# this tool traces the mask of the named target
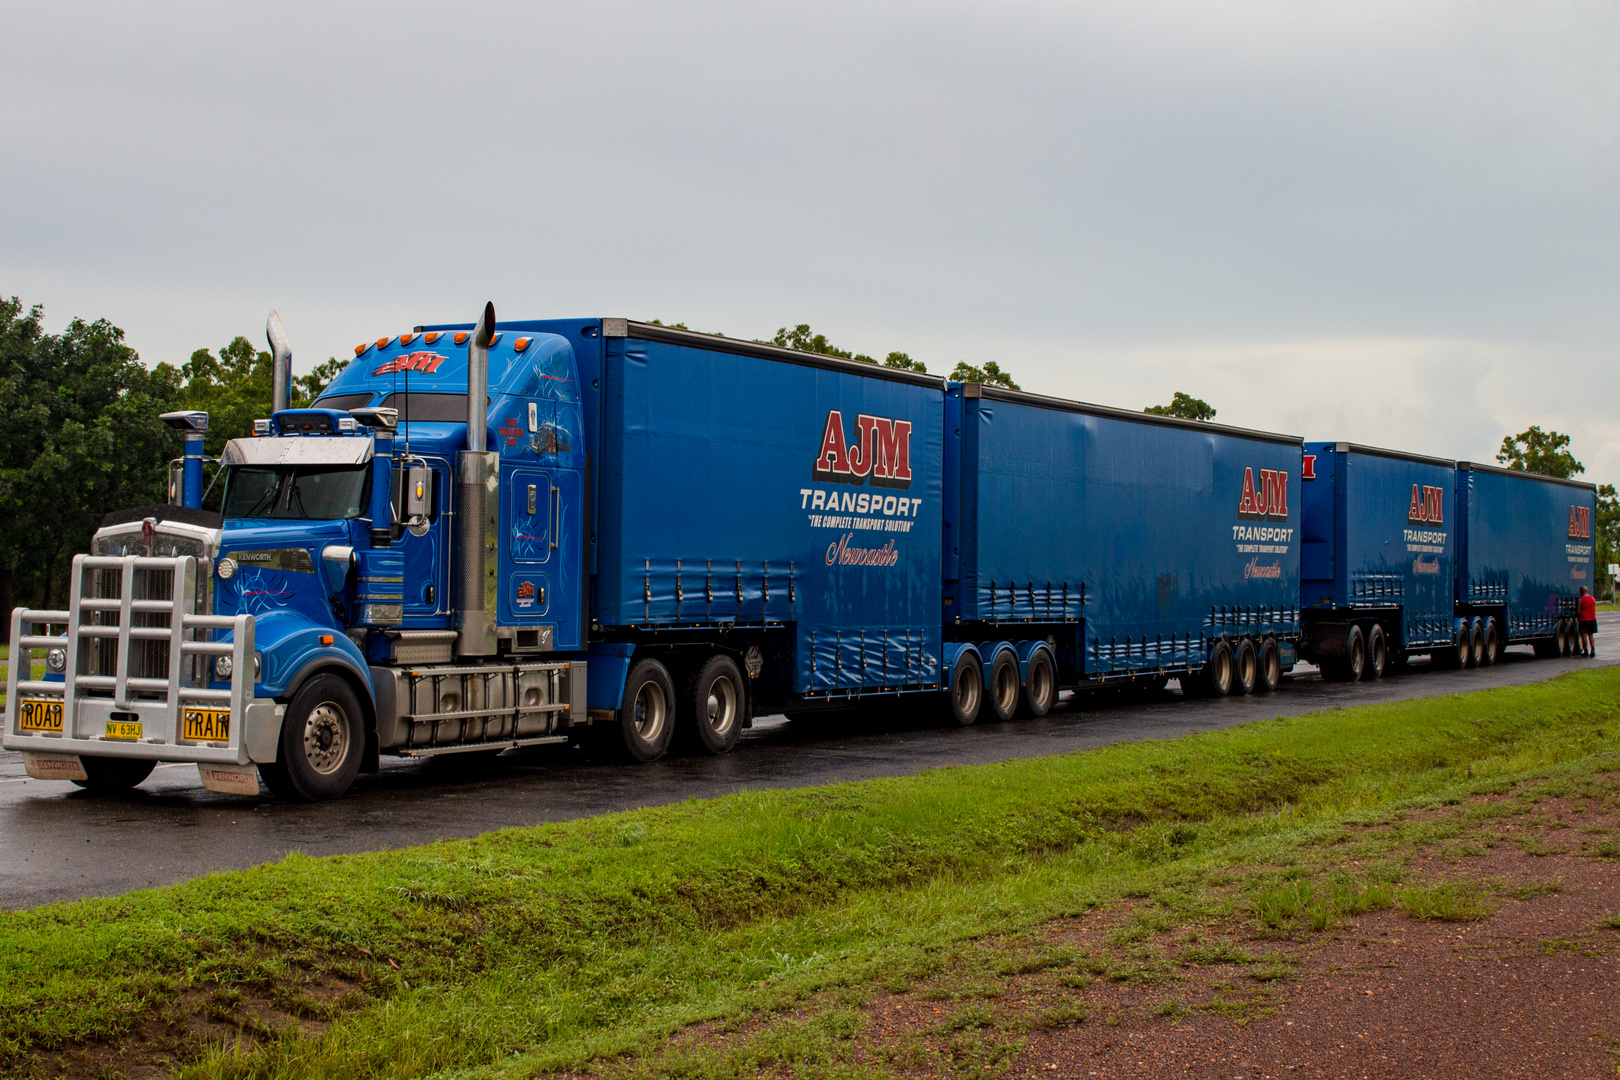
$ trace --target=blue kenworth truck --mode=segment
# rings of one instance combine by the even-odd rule
[[[384,756],[423,757],[577,741],[596,754],[651,762],[678,742],[697,752],[725,753],[755,716],[915,701],[954,725],[1046,714],[1063,688],[1180,685],[1190,695],[1271,691],[1301,655],[1333,668],[1332,637],[1366,642],[1374,627],[1402,650],[1471,661],[1490,652],[1473,637],[1498,619],[1498,642],[1564,646],[1578,569],[1590,584],[1592,490],[1471,467],[1450,470],[1436,513],[1513,531],[1514,544],[1425,539],[1410,615],[1381,592],[1377,609],[1359,606],[1370,568],[1342,574],[1310,546],[1337,526],[1312,520],[1316,461],[1299,438],[1117,410],[616,318],[497,322],[489,305],[473,324],[424,325],[365,345],[309,409],[288,408],[291,351],[274,313],[267,330],[275,361],[272,414],[226,447],[205,493],[205,413],[167,413],[187,449],[170,468],[170,503],[113,512],[73,564],[67,610],[12,612],[12,648],[46,652],[45,676],[10,664],[2,745],[24,754],[29,774],[111,791],[140,783],[158,762],[194,762],[209,790],[313,800],[337,797]],[[1568,501],[1569,541],[1530,527]]]

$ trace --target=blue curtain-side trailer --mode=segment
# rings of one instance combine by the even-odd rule
[[[1338,681],[1381,678],[1389,665],[1400,665],[1411,656],[1430,652],[1447,662],[1454,656],[1463,630],[1455,616],[1453,598],[1458,519],[1454,506],[1453,461],[1339,442],[1307,442],[1304,454],[1309,465],[1303,485],[1302,656],[1319,666],[1325,678]]]
[[[1301,439],[1107,408],[973,384],[951,385],[947,399],[947,486],[944,608],[947,638],[981,642],[987,652],[1002,638],[1021,659],[1045,647],[1055,661],[1060,683],[1073,686],[1111,682],[1159,685],[1176,676],[1189,693],[1223,694],[1271,689],[1294,662],[1298,629]]]
[[[1457,617],[1466,624],[1465,661],[1492,663],[1506,645],[1531,644],[1541,657],[1570,652],[1580,586],[1594,590],[1596,488],[1592,484],[1475,463],[1458,462],[1454,474],[1459,530],[1455,587]]]

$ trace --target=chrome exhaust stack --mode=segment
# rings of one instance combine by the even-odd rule
[[[272,309],[267,319],[266,332],[272,355],[272,414],[290,408],[291,370],[292,354],[289,341],[277,312]]]
[[[456,580],[457,634],[457,656],[495,656],[497,645],[495,618],[498,561],[497,534],[499,495],[498,453],[487,452],[488,349],[495,336],[495,312],[489,302],[468,336],[468,386],[467,449],[458,454],[457,531],[458,572]]]

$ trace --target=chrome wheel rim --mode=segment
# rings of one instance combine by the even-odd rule
[[[661,688],[650,680],[638,689],[633,708],[633,718],[638,738],[645,742],[654,742],[659,738],[667,719],[667,702]]]
[[[728,677],[722,676],[715,679],[711,685],[705,701],[705,721],[713,732],[722,736],[728,734],[736,721],[738,696],[737,688]]]
[[[312,710],[306,719],[303,742],[306,760],[314,772],[322,776],[332,775],[341,769],[347,758],[350,744],[348,719],[343,709],[335,702],[323,701]]]

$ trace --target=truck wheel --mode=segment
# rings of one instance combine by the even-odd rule
[[[1574,635],[1570,633],[1570,628],[1567,621],[1560,621],[1558,630],[1559,656],[1568,657],[1572,655],[1574,648]]]
[[[1480,666],[1492,666],[1499,658],[1501,650],[1497,621],[1493,617],[1483,620],[1483,627],[1481,633],[1478,661]]]
[[[716,653],[687,676],[681,703],[684,715],[680,717],[684,740],[712,754],[721,754],[730,750],[738,740],[742,726],[746,697],[745,681],[736,662],[726,655]]]
[[[609,755],[640,763],[652,762],[667,753],[674,730],[675,695],[671,679],[663,663],[649,658],[636,662],[628,673],[617,723],[594,725],[600,728],[600,745]]]
[[[1234,682],[1234,665],[1232,651],[1229,644],[1224,641],[1219,641],[1215,645],[1202,673],[1203,691],[1207,696],[1219,698],[1226,697],[1232,693]]]
[[[1232,691],[1234,695],[1243,696],[1253,693],[1258,679],[1258,658],[1256,649],[1251,640],[1245,639],[1239,643],[1234,659],[1234,681]]]
[[[336,798],[347,792],[359,771],[366,741],[360,702],[347,681],[333,674],[319,674],[306,681],[289,703],[282,728],[278,758],[274,765],[261,764],[258,771],[274,795],[291,800],[311,802]]]
[[[115,793],[129,790],[138,785],[150,775],[157,763],[153,760],[146,760],[89,756],[81,756],[80,760],[87,779],[72,781],[75,785],[95,793]]]
[[[1387,641],[1382,627],[1374,623],[1367,636],[1365,652],[1366,656],[1362,678],[1366,681],[1376,681],[1382,678],[1386,672],[1388,661]]]
[[[1469,622],[1466,629],[1468,644],[1468,651],[1465,656],[1465,665],[1471,669],[1480,666],[1484,642],[1482,621],[1476,619]]]
[[[951,724],[961,727],[971,726],[976,722],[983,697],[983,678],[982,665],[976,653],[965,649],[959,654],[952,672],[950,684],[945,703],[945,714]]]
[[[1019,715],[1026,718],[1037,719],[1045,717],[1057,700],[1057,682],[1055,668],[1050,654],[1045,648],[1037,648],[1030,658],[1027,675],[1020,699]]]
[[[1017,711],[1020,695],[1019,667],[1013,650],[1004,648],[997,654],[992,663],[990,678],[990,697],[988,702],[994,722],[1006,722],[1012,720]]]
[[[1275,692],[1279,688],[1282,676],[1280,650],[1276,640],[1268,637],[1260,643],[1258,657],[1258,675],[1255,686],[1255,691],[1261,693]]]

